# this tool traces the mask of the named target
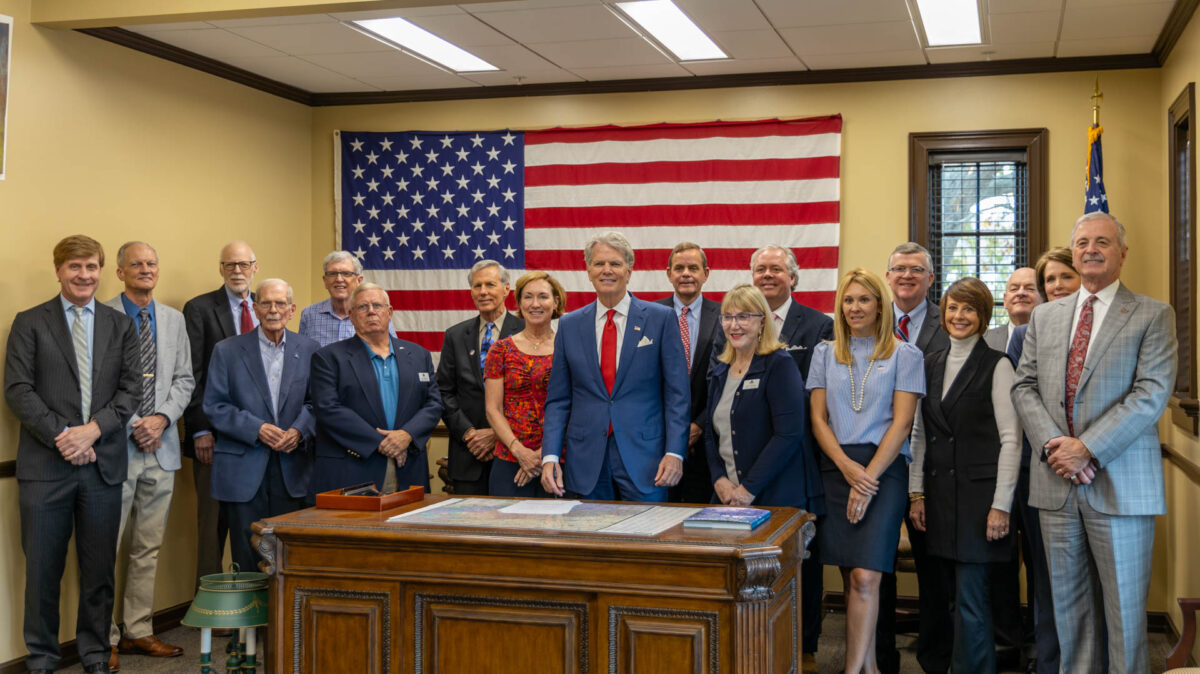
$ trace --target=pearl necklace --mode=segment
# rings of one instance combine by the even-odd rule
[[[852,359],[847,365],[850,380],[851,396],[851,407],[854,412],[861,412],[864,403],[866,383],[875,360],[875,358],[869,359],[867,367],[857,392],[857,401],[855,400],[856,396],[856,391]]]

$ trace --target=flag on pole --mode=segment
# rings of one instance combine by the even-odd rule
[[[493,259],[512,271],[514,281],[525,270],[548,270],[567,290],[569,311],[595,299],[583,262],[582,246],[591,235],[608,230],[620,230],[636,249],[630,291],[649,301],[673,292],[665,273],[669,252],[677,242],[692,241],[704,248],[711,271],[704,295],[718,301],[733,284],[749,281],[750,254],[758,247],[772,242],[793,249],[800,267],[796,299],[825,313],[833,310],[838,268],[841,116],[806,119],[594,127],[535,131],[381,132],[335,132],[335,203],[337,244],[363,262],[365,278],[389,290],[398,335],[437,352],[446,328],[476,314],[468,288],[467,271],[478,260]]]
[[[1103,126],[1093,125],[1088,128],[1089,152],[1087,167],[1087,182],[1085,186],[1085,200],[1084,213],[1094,212],[1098,211],[1108,213],[1109,211],[1103,177],[1101,136],[1103,132]]]

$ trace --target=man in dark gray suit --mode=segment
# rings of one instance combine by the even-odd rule
[[[486,419],[482,372],[486,354],[493,343],[524,329],[524,321],[506,311],[505,300],[509,293],[510,281],[508,271],[494,260],[480,260],[467,272],[471,295],[479,314],[446,330],[437,371],[437,380],[443,403],[442,418],[449,430],[448,473],[455,495],[488,495],[491,463],[497,440]]]
[[[76,234],[57,243],[53,256],[61,291],[54,299],[16,315],[8,340],[5,376],[6,400],[20,422],[17,470],[22,545],[26,558],[24,636],[29,655],[25,663],[31,672],[51,672],[62,658],[58,640],[60,587],[69,541],[74,528],[80,578],[80,598],[76,630],[77,651],[86,672],[109,672],[109,632],[114,596],[114,571],[123,484],[127,470],[125,426],[140,397],[137,333],[132,319],[94,300],[104,259],[103,247],[92,238]]]
[[[658,300],[659,304],[672,307],[677,317],[688,363],[691,388],[691,407],[688,452],[679,484],[669,490],[669,501],[707,504],[713,496],[713,483],[708,466],[703,441],[704,418],[707,407],[707,373],[710,359],[724,345],[724,336],[719,323],[720,303],[703,297],[702,288],[709,275],[706,255],[699,245],[691,242],[681,242],[674,247],[668,259],[666,274],[675,291],[671,296]]]

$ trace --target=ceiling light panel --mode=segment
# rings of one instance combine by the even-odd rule
[[[351,22],[356,26],[386,41],[458,72],[480,72],[500,70],[497,67],[451,43],[402,18],[401,17],[359,20]]]
[[[724,59],[729,58],[715,43],[670,0],[639,0],[628,2],[618,2],[614,5],[647,32],[681,61]]]
[[[927,45],[931,47],[976,44],[982,43],[982,34],[978,4],[978,0],[915,0],[926,37]]]

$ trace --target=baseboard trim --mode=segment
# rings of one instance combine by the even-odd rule
[[[153,618],[153,628],[155,634],[160,634],[175,628],[179,626],[189,607],[191,602],[189,601],[157,611]],[[58,669],[76,665],[80,662],[75,640],[60,644],[62,658],[58,664]],[[0,664],[0,674],[22,674],[28,671],[26,665],[27,656],[23,656]]]

